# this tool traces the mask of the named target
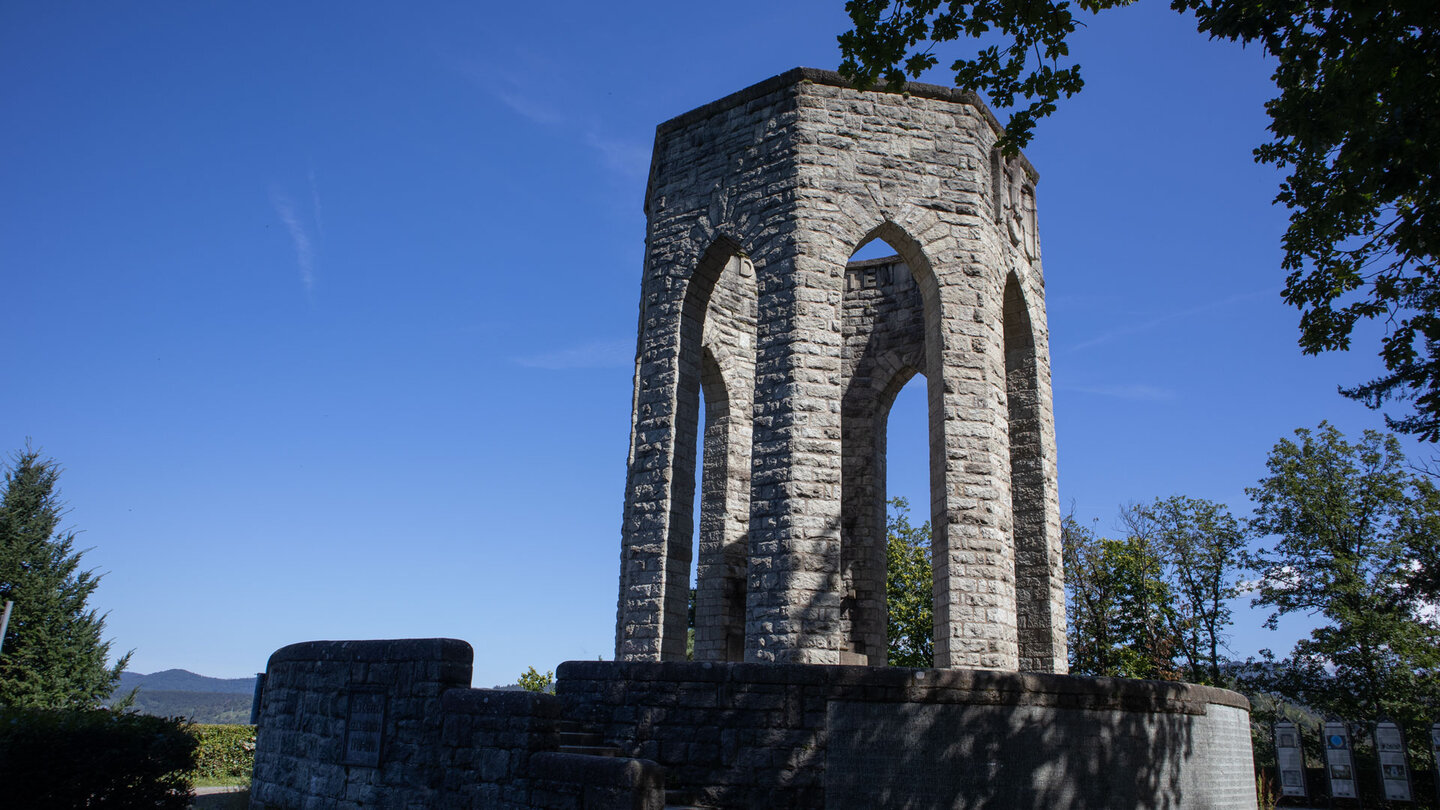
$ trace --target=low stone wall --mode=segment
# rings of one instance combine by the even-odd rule
[[[447,639],[311,642],[284,647],[271,656],[260,706],[251,810],[396,808],[594,810],[659,810],[663,805],[663,780],[655,763],[557,753],[561,701],[553,695],[468,688],[473,654],[468,643]]]
[[[716,807],[870,808],[891,807],[1203,808],[1252,810],[1255,797],[1246,699],[1229,691],[1184,684],[982,671],[764,664],[567,662],[558,669],[558,691],[566,716],[601,730],[606,744],[661,765],[672,789],[691,802]]]
[[[260,810],[392,808],[594,810],[661,810],[668,786],[677,800],[718,808],[961,808],[1006,807],[1254,810],[1255,798],[1246,700],[1228,691],[1183,684],[965,670],[929,670],[788,664],[567,662],[559,667],[558,695],[470,689],[471,649],[461,641],[429,639],[404,641],[312,642],[285,647],[271,657],[260,712],[251,807]],[[595,733],[624,756],[612,758],[558,752],[562,718]]]
[[[442,696],[449,690],[469,687],[473,654],[467,643],[449,638],[387,641],[316,641],[286,646],[273,654],[268,664],[257,735],[251,808],[372,807],[402,806],[411,801],[428,806],[439,806],[445,753],[441,748]]]

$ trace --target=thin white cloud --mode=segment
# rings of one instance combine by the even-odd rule
[[[1141,383],[1125,384],[1066,386],[1061,389],[1095,395],[1129,400],[1144,401],[1160,401],[1173,399],[1176,395],[1173,390]]]
[[[605,341],[593,341],[558,350],[514,358],[514,362],[524,367],[548,370],[562,370],[623,367],[632,363],[634,358],[634,341],[609,340]]]
[[[496,82],[486,88],[494,97],[520,116],[536,124],[546,126],[563,124],[566,119],[562,113],[518,90],[505,89]]]
[[[591,130],[586,136],[586,144],[599,151],[606,166],[612,170],[631,177],[644,177],[648,175],[652,153],[649,147],[628,140],[607,138]]]
[[[324,232],[322,214],[322,210],[318,188],[318,184],[315,170],[312,166],[308,172],[308,178],[313,217],[315,222],[316,231],[322,241],[324,238]]]
[[[1226,298],[1164,314],[1149,320],[1114,329],[1078,343],[1064,346],[1062,352],[1067,354],[1080,351],[1109,342],[1118,338],[1147,332],[1171,321],[1189,317],[1234,305],[1245,301],[1278,295],[1278,291],[1272,289],[1232,295]]]
[[[315,255],[314,242],[297,213],[296,205],[293,199],[279,189],[272,189],[271,196],[272,205],[291,237],[302,282],[307,292],[312,291],[315,283]]]
[[[453,68],[472,84],[522,118],[537,126],[560,129],[596,152],[607,169],[631,177],[647,176],[651,156],[649,144],[605,135],[599,123],[567,112],[581,106],[576,100],[561,98],[556,88],[569,86],[565,81],[547,81],[544,76],[553,66],[534,59],[527,60],[532,69],[523,72],[494,70],[469,57],[452,57],[447,60]]]

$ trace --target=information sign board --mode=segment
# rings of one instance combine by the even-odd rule
[[[1436,771],[1436,784],[1437,798],[1440,798],[1440,721],[1431,725],[1430,733],[1432,752],[1432,758]]]
[[[1413,801],[1403,738],[1401,731],[1395,723],[1387,721],[1378,723],[1375,733],[1375,740],[1384,796],[1387,800],[1404,801]]]
[[[1346,724],[1338,722],[1326,722],[1323,728],[1323,738],[1331,798],[1358,798],[1354,770],[1354,764],[1349,733]]]
[[[1274,735],[1280,788],[1282,796],[1306,797],[1306,790],[1303,754],[1299,730],[1295,723],[1288,721],[1279,721],[1274,728]]]

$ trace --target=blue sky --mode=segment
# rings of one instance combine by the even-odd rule
[[[249,676],[285,643],[318,638],[457,636],[476,647],[475,684],[509,683],[527,666],[611,655],[634,333],[644,238],[642,198],[655,124],[794,66],[836,67],[844,2],[817,2],[471,4],[10,3],[0,6],[0,306],[0,448],[33,443],[65,466],[61,485],[89,565],[107,573],[93,601],[136,672],[180,667],[215,676]],[[1226,502],[1240,512],[1275,440],[1326,418],[1351,435],[1384,421],[1334,391],[1377,373],[1369,339],[1354,353],[1304,358],[1296,347],[1296,314],[1279,300],[1282,211],[1270,206],[1280,175],[1249,158],[1264,133],[1269,67],[1259,51],[1206,40],[1160,2],[1147,2],[1097,18],[1072,44],[1089,86],[1042,125],[1032,146],[1048,294],[1062,501],[1109,531],[1119,504],[1179,493]],[[903,391],[892,420],[891,492],[925,500],[922,380]],[[1288,646],[1298,624],[1273,634],[1242,613],[1233,647]]]

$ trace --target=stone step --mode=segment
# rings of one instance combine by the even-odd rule
[[[671,789],[665,791],[665,810],[712,810],[706,806],[694,804],[694,797],[686,791],[675,790]]]
[[[603,737],[599,732],[589,731],[562,731],[558,733],[560,747],[573,746],[598,747],[603,745]]]
[[[620,753],[619,749],[611,747],[601,746],[577,745],[561,745],[558,749],[560,753],[579,754],[592,756],[609,757],[618,757]]]

